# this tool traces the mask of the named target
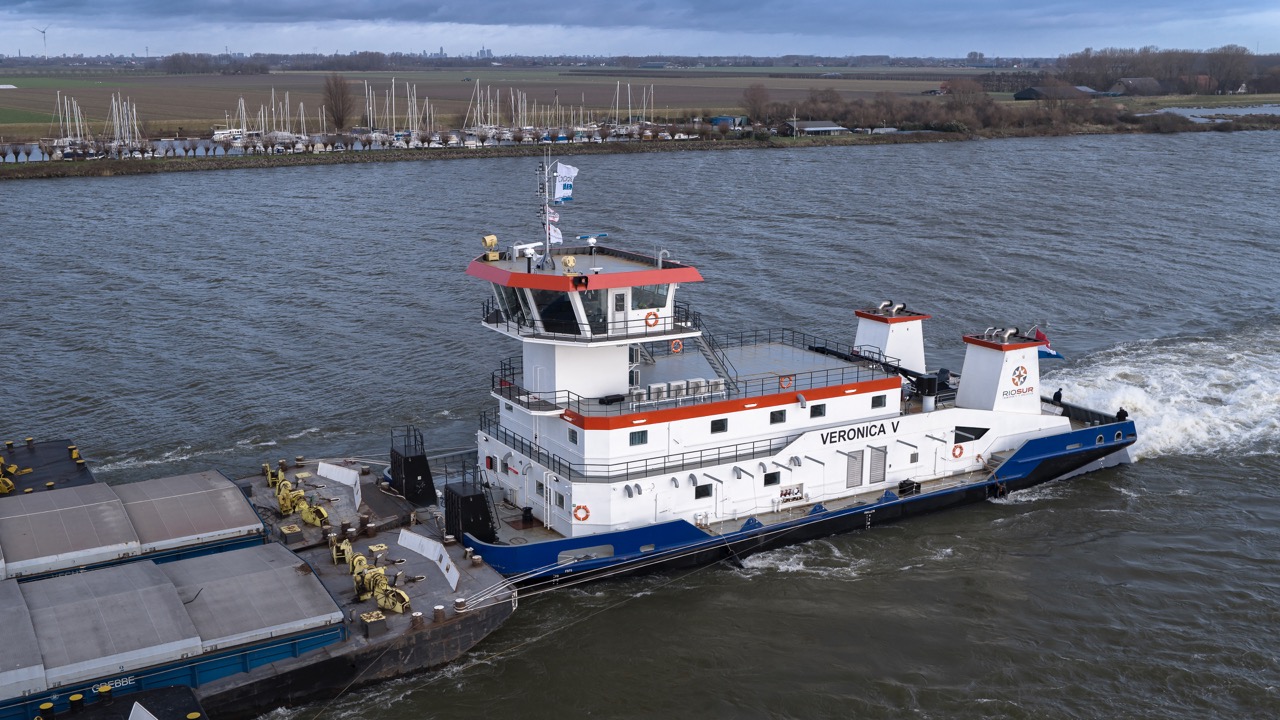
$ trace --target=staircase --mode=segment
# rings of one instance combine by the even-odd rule
[[[730,394],[738,392],[737,381],[737,372],[730,361],[713,337],[708,334],[704,327],[703,334],[695,338],[696,343],[700,351],[717,375],[725,381],[726,388]]]

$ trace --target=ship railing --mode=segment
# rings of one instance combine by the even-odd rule
[[[624,415],[732,399],[755,397],[851,384],[894,377],[881,363],[862,355],[866,361],[842,366],[780,375],[772,374],[737,378],[733,387],[717,388],[707,384],[702,392],[672,397],[651,398],[643,388],[637,388],[628,393],[599,397],[587,397],[565,390],[533,392],[522,386],[523,376],[521,357],[505,359],[491,375],[491,391],[500,397],[534,412],[551,412],[567,410],[586,416]],[[648,347],[655,357],[672,354],[669,344],[661,343]],[[795,332],[789,341],[800,343],[815,339]],[[851,354],[858,349],[851,348],[848,357],[857,359],[859,355]],[[796,346],[809,349],[816,346],[800,344]],[[875,348],[863,348],[868,353]]]
[[[688,472],[710,467],[776,456],[803,435],[799,434],[783,437],[732,444],[671,455],[610,463],[588,463],[572,462],[503,427],[496,412],[487,411],[481,415],[480,429],[504,444],[560,476],[575,480],[627,481],[662,474]],[[745,469],[751,474],[755,469]]]
[[[567,313],[545,314],[538,321],[527,315],[523,309],[512,311],[505,308],[493,298],[487,298],[482,305],[482,318],[486,325],[522,337],[584,343],[625,339],[646,340],[678,334],[682,335],[697,331],[687,304],[676,302],[670,315],[659,308],[656,322],[648,316],[634,319],[618,320],[592,314],[586,323],[578,321],[569,307]]]

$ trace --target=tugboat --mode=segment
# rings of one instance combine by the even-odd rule
[[[710,334],[702,315],[677,297],[681,285],[703,280],[694,266],[603,244],[601,236],[579,235],[574,246],[562,242],[555,205],[570,201],[576,168],[545,162],[541,170],[543,239],[504,247],[490,234],[466,272],[492,287],[481,313],[484,325],[522,344],[522,353],[503,361],[492,375],[491,392],[498,405],[481,416],[474,469],[453,474],[444,488],[449,530],[506,577],[525,585],[574,582],[649,569],[699,565],[1016,492],[1038,484],[1128,462],[1137,431],[1132,420],[1044,396],[1038,358],[1047,343],[1042,333],[992,327],[962,335],[966,355],[960,373],[927,367],[923,334],[928,314],[886,301],[857,311],[852,343],[783,329]]]

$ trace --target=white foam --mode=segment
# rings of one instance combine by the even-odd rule
[[[1241,332],[1224,332],[1221,336],[1168,338],[1130,343],[1091,356],[1070,367],[1046,373],[1045,388],[1062,386],[1064,401],[1108,412],[1124,406],[1137,426],[1139,438],[1133,450],[1134,458],[1206,454],[1227,450],[1248,455],[1274,452],[1280,438],[1280,374],[1276,357],[1280,350],[1280,329],[1260,327]]]

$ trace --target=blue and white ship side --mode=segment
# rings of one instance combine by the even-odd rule
[[[482,416],[475,476],[446,490],[446,502],[486,493],[488,501],[467,506],[492,512],[451,513],[451,532],[466,534],[466,544],[506,576],[525,582],[593,577],[654,567],[699,564],[996,496],[1128,461],[1136,427],[1126,418],[1053,402],[1042,396],[1038,353],[1047,342],[1009,327],[964,334],[965,360],[958,374],[926,367],[923,334],[929,316],[889,302],[857,311],[854,337],[824,338],[783,330],[711,334],[700,314],[676,298],[681,285],[703,279],[693,266],[589,242],[576,247],[538,243],[499,250],[492,236],[467,273],[490,283],[495,297],[485,305],[483,323],[522,344],[522,353],[502,363],[491,381],[497,409]]]

